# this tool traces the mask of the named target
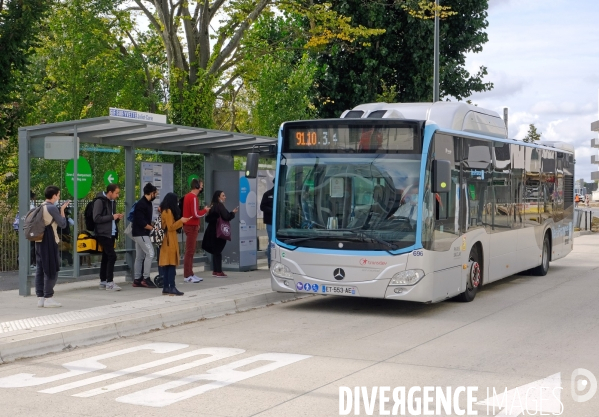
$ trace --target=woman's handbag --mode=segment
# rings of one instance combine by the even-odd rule
[[[217,221],[216,228],[216,236],[219,240],[220,239],[231,241],[231,227],[229,221],[225,221],[220,216]]]
[[[162,228],[161,217],[162,216],[158,216],[155,222],[154,222],[152,231],[150,231],[150,233],[149,237],[151,242],[160,246],[164,239],[165,230]]]

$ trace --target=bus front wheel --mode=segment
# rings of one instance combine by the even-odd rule
[[[479,288],[482,283],[482,258],[476,246],[471,249],[468,266],[468,279],[467,279],[465,291],[458,296],[460,301],[467,302],[473,301]]]

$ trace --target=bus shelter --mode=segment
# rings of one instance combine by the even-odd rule
[[[138,198],[135,192],[136,181],[135,162],[135,150],[140,148],[158,151],[204,155],[204,181],[206,195],[211,195],[213,180],[212,175],[215,170],[234,170],[234,155],[244,155],[256,146],[268,146],[277,143],[274,138],[223,131],[183,126],[111,116],[25,127],[19,128],[19,211],[21,219],[30,209],[31,163],[32,158],[44,158],[51,147],[62,154],[53,159],[73,160],[73,179],[79,179],[78,162],[79,150],[82,144],[106,145],[123,147],[125,163],[124,180],[119,184],[125,191],[125,213],[127,213]],[[23,233],[19,233],[19,295],[26,296],[31,295],[31,278],[29,261],[30,245]],[[75,244],[78,234],[82,229],[79,224],[77,197],[78,180],[73,180],[73,193],[72,216],[74,221],[72,237]],[[131,271],[133,267],[134,255],[133,242],[129,239],[125,239],[125,261]],[[74,248],[72,277],[77,278],[80,273],[80,261]]]

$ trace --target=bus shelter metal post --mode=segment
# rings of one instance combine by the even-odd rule
[[[73,248],[75,252],[73,258],[73,278],[78,278],[80,275],[80,260],[76,253],[78,230],[78,166],[79,146],[77,129],[77,125],[74,123],[73,130],[73,139],[74,143],[73,148],[74,153],[73,156],[74,163],[73,172],[73,183],[74,181],[73,190],[73,219],[74,223],[73,230],[73,236],[72,238],[74,243]]]
[[[135,149],[131,146],[125,146],[125,181],[124,185],[125,191],[125,210],[123,222],[123,231],[127,224],[127,216],[132,206],[136,200],[136,192],[135,185],[136,181],[135,166]],[[124,236],[121,238],[125,239],[125,262],[128,267],[126,275],[126,282],[133,282],[134,272],[134,248],[133,241]]]
[[[30,243],[25,237],[23,230],[25,216],[30,208],[30,166],[29,143],[29,131],[24,129],[19,129],[18,137],[19,141],[19,217],[20,215],[18,240],[19,244],[19,295],[24,296],[31,296],[31,287],[29,279],[30,261]]]

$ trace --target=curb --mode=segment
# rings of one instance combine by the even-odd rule
[[[72,324],[50,329],[40,329],[25,333],[10,335],[0,338],[0,364],[14,361],[101,343],[125,337],[129,337],[167,328],[254,309],[305,298],[314,295],[303,293],[277,293],[270,291],[258,294],[250,294],[212,302],[208,301],[188,302],[181,305],[161,307],[148,311],[133,312],[121,317],[112,317],[107,324],[107,317],[94,319],[81,323]]]

